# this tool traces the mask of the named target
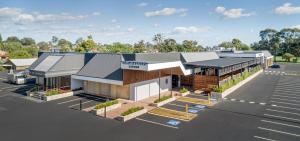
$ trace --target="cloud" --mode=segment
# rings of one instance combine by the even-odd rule
[[[142,7],[144,7],[148,5],[148,3],[144,2],[137,4],[137,6]]]
[[[111,21],[112,23],[116,23],[118,21],[116,19],[112,19]]]
[[[188,9],[183,8],[179,9],[173,8],[163,8],[163,9],[155,11],[152,11],[146,12],[143,14],[147,17],[163,16],[168,16],[176,14],[182,15],[186,15],[186,14],[188,10]]]
[[[218,13],[227,18],[235,18],[248,17],[254,15],[254,13],[252,12],[244,12],[245,10],[241,8],[226,9],[225,7],[219,6],[215,8],[215,12]]]
[[[136,29],[131,27],[127,29],[128,32],[132,32]]]
[[[159,27],[160,25],[156,23],[152,25],[155,27]]]
[[[293,4],[290,3],[287,3],[283,4],[284,5],[278,7],[275,9],[275,13],[278,14],[285,15],[283,14],[287,15],[296,14],[300,14],[300,6],[296,7],[291,5]]]
[[[296,28],[300,29],[300,25],[294,25],[296,26],[291,26],[291,28]]]
[[[15,8],[3,7],[5,8],[0,8],[0,21],[8,21],[12,22],[16,24],[24,24],[38,22],[57,22],[75,20],[80,20],[85,18],[89,16],[87,15],[71,15],[67,13],[55,14],[42,14],[38,12],[36,12],[28,13],[19,8]]]
[[[172,32],[172,34],[182,34],[191,33],[206,32],[211,30],[212,28],[207,26],[205,27],[200,27],[191,26],[187,27],[175,27]]]
[[[91,14],[94,16],[98,16],[102,14],[99,12],[95,12]]]

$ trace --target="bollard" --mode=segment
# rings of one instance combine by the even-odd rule
[[[188,104],[186,104],[186,116],[188,120]]]
[[[78,101],[80,102],[79,105],[79,109],[82,110],[82,100]]]

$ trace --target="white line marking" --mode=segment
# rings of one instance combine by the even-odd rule
[[[273,98],[273,97],[270,99],[282,100],[283,101],[296,102],[300,102],[300,100],[292,100],[279,98]]]
[[[298,97],[299,96],[300,98],[300,95],[298,94],[292,94],[288,93],[290,94],[281,93],[277,93],[276,95],[280,94],[282,96],[297,96]],[[275,91],[275,93],[276,93],[276,92]]]
[[[231,99],[231,101],[235,101],[237,99]]]
[[[241,103],[242,101],[242,103],[246,101],[244,100],[240,100]]]
[[[135,118],[135,119],[149,123],[150,123],[163,126],[166,127],[177,129],[178,129],[178,127],[174,127],[174,126],[167,125],[160,123],[156,122],[143,119],[139,118]]]
[[[248,103],[253,104],[256,103],[252,101]]]
[[[291,98],[295,99],[299,99],[300,101],[300,97],[294,97],[288,96],[278,95],[274,95],[272,96],[278,97]]]
[[[79,95],[85,97],[89,97],[103,100],[105,100],[107,99],[95,96],[90,95],[78,94]]]
[[[279,125],[287,126],[296,128],[300,128],[300,126],[292,125],[278,122],[270,121],[266,120],[262,120],[260,121],[265,122]]]
[[[276,105],[276,106],[273,107],[277,107],[286,109],[299,110],[300,112],[300,109],[298,108],[289,107]]]
[[[58,105],[62,104],[74,101],[82,99],[80,98],[75,98],[77,99],[73,99],[71,100],[58,103],[56,104],[60,104]]]
[[[227,98],[225,96],[223,99],[227,100]]]
[[[263,114],[266,116],[275,117],[279,118],[292,120],[299,121],[300,121],[299,119],[291,118],[280,116],[268,114]]]
[[[298,113],[296,113],[284,111],[271,109],[267,109],[265,110],[270,111],[282,113],[291,114],[300,116],[300,114]]]
[[[258,136],[254,136],[254,138],[255,138],[268,141],[278,141],[276,140],[270,139],[263,137]]]
[[[180,107],[186,107],[182,105],[167,103],[169,104],[167,105],[170,105]]]
[[[266,105],[266,103],[258,103],[261,105]]]
[[[296,104],[283,102],[273,101],[269,101],[275,103],[279,103],[289,105],[295,105],[300,106],[300,104]]]
[[[82,104],[88,103],[93,101],[101,99],[102,100],[104,99],[100,98],[97,98],[99,99],[95,99],[87,101],[81,103]],[[69,106],[69,108],[79,105],[80,105],[80,103],[79,103],[77,104],[76,104]]]
[[[300,135],[298,134],[291,133],[277,130],[265,128],[263,127],[258,127],[259,129],[264,130],[265,130],[278,133],[289,135],[293,136],[300,137]]]

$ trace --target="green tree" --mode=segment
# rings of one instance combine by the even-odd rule
[[[50,49],[50,44],[46,42],[42,41],[43,42],[39,42],[37,45],[37,47],[40,49],[38,50],[45,51],[49,51]]]
[[[184,40],[182,43],[182,45],[184,49],[185,52],[196,52],[200,51],[200,48],[198,46],[198,42],[197,41],[189,40]]]
[[[227,49],[228,48],[234,48],[234,44],[233,46],[232,42],[223,42],[219,44],[218,47],[223,47]]]
[[[146,46],[144,42],[144,40],[143,40],[139,41],[139,42],[134,44],[134,53],[141,53],[146,51]]]
[[[14,52],[15,51],[23,49],[22,48],[22,44],[19,42],[5,42],[3,45],[3,46],[2,50],[7,52],[10,53]]]
[[[17,38],[19,37],[13,36],[11,36],[7,38],[6,41],[7,42],[19,42],[21,41]]]
[[[27,47],[23,48],[23,50],[30,54],[31,57],[37,57],[38,55],[38,51],[39,51],[38,47],[32,46],[31,47]]]
[[[170,52],[177,51],[177,45],[176,40],[172,39],[165,39],[160,47],[158,48],[159,52]]]
[[[20,41],[22,45],[27,46],[35,45],[36,44],[34,39],[27,37],[23,37],[25,38],[21,39],[21,41]]]
[[[98,46],[97,45],[92,38],[88,38],[88,39],[81,42],[78,46],[84,49],[85,52],[89,52],[93,49],[97,48]]]
[[[105,45],[108,52],[113,53],[132,53],[134,51],[133,47],[129,44],[123,44],[119,42],[116,42],[110,45]]]
[[[289,53],[285,53],[282,57],[284,59],[288,62],[290,62],[290,60],[294,57],[296,57],[294,55]]]
[[[58,42],[57,46],[59,47],[61,52],[68,52],[72,50],[72,43],[69,41],[65,39],[59,39]]]
[[[32,57],[27,51],[23,50],[19,50],[11,53],[9,53],[9,58],[16,59],[31,58]]]

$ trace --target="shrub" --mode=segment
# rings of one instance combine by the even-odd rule
[[[164,96],[159,99],[159,98],[154,101],[154,103],[158,103],[162,101],[166,100],[170,98],[172,98],[172,96],[170,95],[166,96]]]
[[[111,100],[113,101],[109,101],[102,103],[101,103],[95,106],[95,109],[99,109],[110,106],[116,104],[118,104],[118,100]]]
[[[46,91],[46,96],[50,96],[59,94],[60,93],[58,89],[51,89]]]
[[[188,92],[188,88],[187,90],[184,86],[183,88],[181,88],[179,92],[182,93]]]
[[[134,107],[132,108],[131,108],[121,114],[123,116],[125,116],[133,113],[141,110],[145,108],[143,107]]]
[[[0,72],[3,71],[7,70],[3,67],[1,66],[0,66]]]
[[[284,53],[286,54],[283,54],[282,58],[286,60],[287,62],[291,62],[290,61],[294,56],[295,55],[288,53]]]

